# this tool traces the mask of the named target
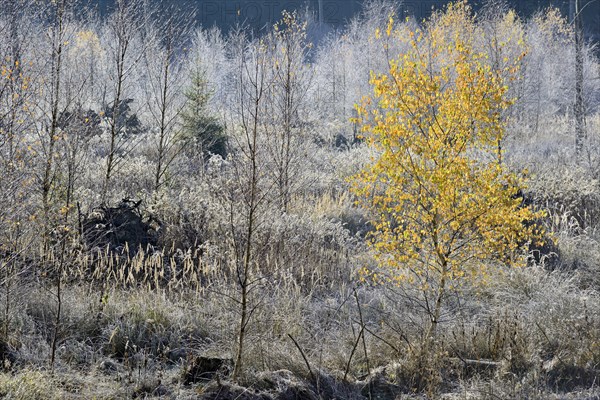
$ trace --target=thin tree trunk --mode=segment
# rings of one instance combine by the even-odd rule
[[[63,33],[63,21],[65,9],[65,1],[63,0],[56,7],[56,25],[53,38],[52,59],[52,75],[51,104],[51,120],[48,128],[48,146],[46,154],[46,159],[42,181],[42,206],[44,217],[44,227],[43,246],[44,252],[48,251],[50,231],[50,193],[52,188],[55,146],[58,139],[57,135],[59,106],[61,69],[62,65]]]
[[[118,69],[117,88],[114,103],[112,109],[112,120],[110,124],[110,144],[106,167],[106,172],[102,192],[102,203],[107,200],[109,184],[112,177],[115,161],[115,155],[117,144],[118,126],[119,110],[119,106],[121,99],[121,95],[123,80],[122,69],[119,65]]]
[[[260,107],[263,91],[262,72],[260,63],[261,59],[257,59],[255,68],[255,81],[252,83],[254,87],[253,109],[251,113],[252,125],[248,126],[244,120],[243,125],[246,131],[246,136],[250,161],[251,174],[249,184],[248,212],[247,227],[244,250],[244,256],[241,274],[238,271],[238,279],[241,291],[241,298],[240,303],[241,309],[236,358],[232,377],[234,380],[240,377],[243,367],[243,359],[246,330],[250,317],[250,313],[248,308],[249,300],[249,285],[251,284],[249,278],[252,260],[252,248],[254,237],[255,222],[257,206],[259,202],[258,195],[258,162],[257,158],[258,154],[257,144],[258,136]],[[240,70],[240,84],[243,92],[243,71],[245,67],[243,60]]]
[[[169,42],[165,56],[165,60],[162,92],[161,95],[161,113],[160,128],[157,165],[155,177],[155,192],[159,191],[161,184],[161,179],[165,172],[163,166],[163,162],[166,155],[166,142],[167,128],[166,123],[167,103],[169,71],[169,61],[171,54],[171,47]]]
[[[575,0],[575,14],[574,18],[575,32],[575,72],[576,76],[575,89],[575,104],[574,108],[575,118],[575,131],[576,152],[577,160],[581,161],[583,151],[585,136],[585,113],[583,97],[583,81],[584,79],[583,72],[584,67],[583,62],[583,33],[582,29],[580,1],[579,0]]]

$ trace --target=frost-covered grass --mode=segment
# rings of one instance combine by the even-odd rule
[[[275,47],[201,28],[191,33],[176,61],[168,115],[170,140],[185,129],[176,108],[185,103],[190,71],[201,71],[207,90],[200,114],[219,123],[228,138],[227,157],[209,156],[195,143],[173,141],[172,160],[157,190],[155,184],[159,141],[157,93],[149,87],[160,83],[152,61],[160,59],[160,42],[154,29],[135,31],[122,100],[131,99],[127,117],[137,119],[144,129],[128,137],[118,136],[124,145],[105,197],[102,192],[110,143],[110,104],[115,94],[113,66],[108,56],[115,43],[105,22],[68,19],[64,41],[53,43],[38,11],[25,7],[18,27],[0,8],[0,101],[0,370],[0,398],[12,399],[235,398],[323,399],[426,398],[469,399],[596,399],[600,392],[600,116],[597,112],[600,85],[597,55],[586,44],[584,66],[587,137],[581,159],[576,160],[572,105],[574,96],[573,49],[568,23],[551,12],[526,21],[482,12],[477,23],[511,40],[505,43],[510,53],[521,54],[521,36],[527,48],[519,78],[510,89],[516,98],[503,144],[506,165],[516,171],[528,170],[524,202],[547,211],[541,222],[549,237],[539,256],[520,270],[497,264],[485,265],[486,280],[467,282],[447,296],[439,323],[435,351],[425,363],[422,358],[431,305],[420,290],[407,284],[379,285],[361,273],[362,269],[378,270],[367,241],[372,228],[367,213],[355,205],[347,180],[376,156],[363,141],[354,141],[353,105],[370,91],[369,70],[386,71],[388,53],[405,51],[399,42],[385,47],[373,39],[376,29],[385,32],[392,3],[371,2],[362,16],[299,58],[293,87],[303,89],[293,97],[295,113],[281,115],[282,87],[277,85],[282,63],[242,64]],[[157,224],[155,245],[133,250],[119,241],[111,251],[81,239],[81,224],[99,205],[114,206],[123,198],[139,201],[144,220]],[[235,357],[240,323],[244,254],[250,248],[248,305],[243,374],[233,383],[226,367],[210,380],[185,385],[198,357],[218,358],[226,364]],[[52,124],[50,61],[59,43],[66,46],[59,97],[62,117],[54,138],[47,135]],[[247,116],[252,114],[253,79],[238,79],[255,70],[267,72],[266,101],[256,116],[257,146],[253,148]],[[13,39],[22,42],[20,63],[28,86],[16,89],[3,60],[12,60]],[[90,128],[86,117],[71,124],[68,113],[97,113],[100,122]],[[282,183],[285,148],[282,132],[290,134],[289,175]],[[249,247],[250,196],[252,183],[256,194]],[[42,184],[47,160],[51,161],[49,189]],[[50,191],[47,216],[42,203],[44,189]],[[100,227],[110,237],[120,228]],[[397,22],[414,31],[416,21]],[[50,364],[53,342],[57,350],[54,365]],[[477,38],[478,45],[486,47],[486,37]],[[153,45],[145,47],[139,32]],[[252,182],[253,155],[257,179]],[[281,204],[286,188],[289,202]]]

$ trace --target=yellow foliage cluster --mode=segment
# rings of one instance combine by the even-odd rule
[[[11,81],[13,84],[17,82],[21,89],[22,90],[26,90],[30,83],[28,78],[24,76],[20,68],[21,64],[19,60],[15,60],[11,65],[0,65],[0,76],[3,80],[7,81]],[[18,96],[19,95],[15,93]]]
[[[504,112],[513,102],[507,98],[508,83],[518,70],[519,57],[495,68],[489,64],[486,53],[476,50],[477,26],[467,5],[462,2],[448,6],[446,12],[435,17],[423,28],[411,31],[408,35],[406,27],[394,29],[391,21],[387,31],[388,39],[409,41],[410,50],[389,62],[389,72],[371,77],[374,94],[357,107],[362,127],[379,156],[352,181],[360,204],[373,212],[375,231],[371,241],[380,265],[390,272],[388,279],[392,281],[409,281],[426,288],[435,282],[436,287],[443,287],[445,282],[459,285],[463,278],[480,279],[484,274],[486,261],[495,260],[517,265],[523,261],[521,249],[530,240],[535,240],[540,234],[530,222],[541,215],[522,205],[518,194],[523,185],[522,179],[502,167],[499,145],[505,130]]]
[[[76,33],[75,38],[75,51],[80,52],[89,52],[98,53],[102,52],[102,48],[100,42],[100,40],[96,33],[90,30],[81,30]],[[68,43],[65,43],[66,46]]]

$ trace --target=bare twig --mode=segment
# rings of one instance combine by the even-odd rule
[[[299,351],[306,365],[313,382],[317,382],[317,380],[312,370],[309,362],[304,352],[295,339],[288,333],[287,335],[292,341],[296,347]]]
[[[364,326],[362,326],[357,337],[357,339],[354,345],[348,360],[345,371],[343,380],[345,381],[347,380],[347,376],[349,372],[351,361],[360,341],[361,337],[364,333]]]
[[[365,328],[365,324],[363,318],[362,311],[359,299],[355,288],[353,291],[357,306],[359,315],[361,328],[361,333]],[[368,355],[365,336],[363,331],[362,337],[362,341],[364,354],[366,360],[367,374],[370,375],[370,368]]]

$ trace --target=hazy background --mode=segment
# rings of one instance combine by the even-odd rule
[[[314,11],[316,19],[325,24],[324,32],[341,26],[360,11],[365,0],[210,0],[155,0],[166,6],[172,6],[184,10],[194,10],[199,23],[206,27],[215,25],[226,31],[238,23],[246,24],[256,29],[271,25],[280,18],[282,10],[302,9],[307,7]],[[572,15],[574,8],[574,0],[506,0],[507,4],[525,18],[540,10],[552,6],[558,7],[564,15]],[[582,11],[585,30],[587,37],[596,41],[600,39],[600,0],[582,0],[581,4],[585,7]],[[439,9],[449,2],[448,0],[404,0],[401,6],[401,11],[405,16],[412,15],[418,19],[427,18],[433,9]],[[93,4],[98,4],[100,11],[103,13],[110,9],[115,0],[89,0]],[[481,7],[484,1],[476,0],[469,2],[476,10]]]

